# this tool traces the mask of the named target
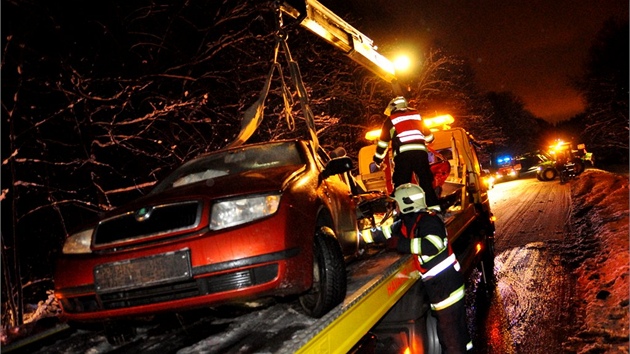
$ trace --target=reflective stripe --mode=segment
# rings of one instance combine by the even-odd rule
[[[419,258],[421,265],[431,260],[441,254],[445,250],[447,249],[446,244],[447,240],[440,237],[436,235],[428,235],[424,237],[438,250],[436,254],[432,255],[423,255],[421,247],[421,238],[412,240],[411,249],[412,253],[420,255]],[[415,253],[414,250],[418,250]],[[412,242],[416,240],[416,242]]]
[[[423,264],[431,260],[441,254],[446,249],[442,249],[436,254],[432,256],[420,256],[421,264]]]
[[[441,250],[445,249],[446,243],[447,241],[439,236],[430,234],[424,237],[425,238],[434,245],[436,249]]]
[[[384,227],[383,227],[381,231],[382,231],[386,239],[390,239],[392,235],[391,230],[392,229],[388,226]]]
[[[425,281],[428,280],[442,272],[443,270],[456,263],[457,263],[457,261],[455,255],[456,254],[452,254],[432,268],[427,272],[422,275],[422,279]]]
[[[395,125],[398,123],[409,120],[414,120],[421,121],[421,117],[420,114],[413,114],[411,115],[405,115],[391,119],[393,124]]]
[[[469,351],[473,348],[473,344],[471,340],[470,343],[469,341],[466,345],[466,350]]]
[[[427,149],[425,145],[421,144],[407,144],[400,146],[399,151],[402,152],[414,150],[422,150],[426,151]]]
[[[366,243],[374,243],[373,237],[372,236],[372,232],[369,230],[363,230],[361,233],[362,238],[363,238]]]
[[[447,308],[452,305],[463,299],[465,294],[465,289],[464,285],[460,285],[462,286],[450,294],[448,298],[435,304],[431,304],[432,311],[433,310],[438,311]]]
[[[411,253],[415,254],[420,255],[424,258],[425,257],[433,258],[435,256],[426,256],[422,254],[421,244],[423,238],[428,240],[438,251],[436,255],[440,253],[445,249],[446,249],[444,240],[440,237],[435,235],[428,235],[422,238],[415,238],[411,240]]]
[[[411,130],[404,131],[398,134],[398,137],[406,137],[417,135],[423,136],[421,137],[424,138],[424,136],[420,130],[415,129],[411,129]]]
[[[424,136],[420,134],[416,135],[414,135],[404,136],[404,137],[399,135],[398,138],[403,144],[408,142],[413,141],[424,140]]]
[[[385,142],[381,140],[380,139],[377,143],[377,147],[378,146],[382,148],[386,148],[384,149],[388,148],[389,144],[389,142]]]
[[[411,240],[410,245],[410,252],[417,255],[421,255],[421,238],[415,238]]]

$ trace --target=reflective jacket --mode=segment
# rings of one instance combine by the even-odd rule
[[[377,143],[377,148],[373,160],[380,164],[385,158],[390,141],[392,142],[394,156],[398,153],[411,150],[426,150],[425,143],[429,143],[433,141],[434,137],[430,130],[425,126],[419,113],[414,109],[403,110],[395,111],[390,117],[383,122],[381,129],[381,134]]]
[[[426,281],[438,275],[446,269],[452,266],[459,272],[460,266],[452,250],[451,246],[448,242],[446,229],[441,218],[436,215],[433,211],[427,210],[408,214],[402,214],[401,218],[391,224],[372,231],[372,237],[376,242],[380,241],[384,241],[392,237],[398,237],[396,247],[399,252],[408,254],[410,253],[415,255],[414,260],[423,280]]]

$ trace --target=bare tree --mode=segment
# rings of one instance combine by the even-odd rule
[[[629,110],[628,82],[629,72],[628,64],[629,52],[629,34],[628,19],[620,20],[610,19],[599,32],[590,49],[588,61],[585,66],[585,73],[581,78],[575,81],[576,88],[580,91],[586,102],[586,115],[579,121],[584,127],[582,138],[599,159],[615,162],[628,162]]]

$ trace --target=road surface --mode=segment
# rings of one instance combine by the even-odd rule
[[[469,316],[473,318],[472,328],[476,353],[562,353],[562,343],[574,329],[576,310],[573,306],[575,289],[571,272],[563,266],[561,253],[556,250],[570,231],[570,184],[560,184],[558,180],[547,182],[541,182],[534,178],[516,180],[497,184],[490,192],[491,207],[497,219],[495,239],[497,288],[488,301],[479,291],[470,299]]]

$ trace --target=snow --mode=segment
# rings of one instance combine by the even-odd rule
[[[577,318],[581,328],[565,345],[566,351],[578,353],[628,353],[629,305],[629,286],[628,282],[629,262],[629,204],[628,175],[615,174],[601,170],[590,169],[571,182],[571,222],[573,228],[572,239],[566,251],[574,255],[572,262],[577,281],[578,303],[584,318]]]

